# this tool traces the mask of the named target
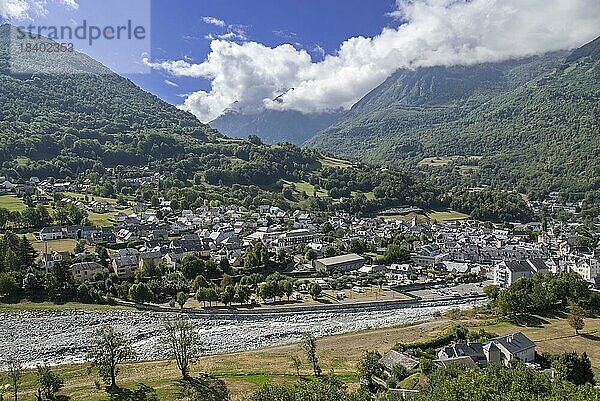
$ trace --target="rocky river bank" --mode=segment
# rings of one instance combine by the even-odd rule
[[[112,311],[34,311],[8,312],[0,314],[0,356],[16,354],[30,367],[44,362],[52,365],[82,362],[90,344],[90,335],[93,330],[105,324],[110,324],[125,334],[132,341],[139,360],[161,359],[165,356],[157,343],[161,333],[161,320],[165,313],[118,310]],[[429,319],[435,311],[444,311],[452,307],[469,308],[479,301],[473,300],[456,303],[431,306],[407,307],[390,310],[370,311],[330,311],[239,316],[228,315],[202,316],[189,317],[196,325],[202,339],[205,353],[216,354],[284,344],[298,340],[303,332],[310,332],[317,336],[325,336],[362,330],[370,328],[389,327]]]

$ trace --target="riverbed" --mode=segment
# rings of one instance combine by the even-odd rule
[[[44,363],[55,365],[83,362],[90,347],[90,334],[98,327],[109,324],[130,338],[138,360],[155,360],[167,357],[157,341],[162,334],[161,323],[164,313],[121,310],[109,311],[28,311],[0,313],[0,357],[15,353],[29,368]],[[204,354],[215,354],[254,349],[263,347],[287,344],[298,340],[304,332],[309,332],[318,337],[358,331],[371,328],[391,327],[430,319],[435,311],[443,312],[451,308],[469,308],[481,301],[471,300],[449,305],[429,305],[374,311],[331,311],[245,315],[222,315],[190,316],[200,335]]]

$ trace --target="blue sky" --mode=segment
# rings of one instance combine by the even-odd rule
[[[204,122],[209,122],[235,103],[240,111],[248,114],[266,110],[293,110],[305,113],[323,112],[349,108],[400,68],[459,65],[492,62],[578,47],[600,35],[600,0],[251,0],[0,0],[0,15],[19,25],[31,21],[38,25],[45,23],[78,23],[87,17],[99,24],[121,24],[129,18],[147,27],[150,36],[144,41],[115,43],[108,40],[83,50],[152,93],[191,112]],[[139,69],[146,74],[131,74]]]
[[[227,29],[205,23],[202,18],[208,16],[223,20],[229,25],[242,25],[248,39],[273,47],[285,43],[292,43],[295,47],[307,49],[316,61],[323,58],[316,49],[318,45],[328,53],[335,52],[342,42],[353,36],[374,36],[381,32],[382,28],[395,22],[386,14],[394,10],[395,0],[304,0],[300,1],[282,0],[181,0],[169,1],[153,0],[152,5],[152,60],[175,60],[187,58],[196,63],[203,62],[210,50],[210,39],[205,38],[210,34],[227,33]],[[210,84],[209,80],[181,77],[173,77],[162,71],[153,71],[150,76],[130,75],[132,80],[147,90],[174,104],[183,102],[179,95],[199,90],[209,90]],[[169,86],[165,80],[175,83],[180,87]]]

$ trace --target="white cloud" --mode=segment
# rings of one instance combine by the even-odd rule
[[[0,0],[0,16],[9,20],[15,20],[19,21],[26,20],[31,20],[33,17],[46,15],[48,11],[46,7],[48,2],[45,0]],[[71,9],[77,9],[79,6],[76,0],[53,0]]]
[[[79,5],[76,0],[59,0],[62,4],[70,8],[75,10],[79,8]]]
[[[166,79],[164,81],[165,85],[166,84],[173,87],[178,87],[180,86],[176,83],[170,80]]]
[[[209,16],[205,16],[203,17],[202,18],[203,22],[207,24],[212,25],[219,27],[226,27],[227,24],[223,20],[213,17]]]
[[[46,13],[45,5],[45,1],[41,0],[0,0],[0,16],[12,20],[23,20],[30,19],[34,16],[38,15],[42,15]]]
[[[413,68],[423,66],[468,64],[522,57],[549,51],[575,48],[599,35],[600,1],[593,0],[398,0],[398,9],[393,15],[400,20],[397,28],[387,28],[373,38],[357,37],[346,40],[335,54],[326,55],[322,61],[314,62],[306,50],[297,49],[290,45],[283,45],[272,48],[254,42],[236,43],[221,39],[212,40],[210,54],[202,64],[193,64],[183,61],[172,61],[149,63],[152,67],[170,72],[174,75],[196,77],[211,80],[211,90],[192,93],[181,107],[192,112],[202,121],[209,121],[215,118],[234,101],[239,101],[239,106],[248,112],[259,110],[264,107],[275,109],[288,109],[309,112],[348,108],[399,68]],[[286,93],[277,103],[271,100],[291,87],[295,89]]]
[[[224,21],[214,17],[206,16],[201,18],[206,24],[213,25],[221,29],[222,33],[209,33],[203,37],[208,40],[213,40],[240,41],[244,41],[248,40],[246,32],[246,28],[244,25],[232,24],[228,24]]]
[[[228,33],[220,34],[214,34],[210,33],[204,37],[204,38],[213,41],[211,40],[221,39],[219,40],[234,41],[236,40],[241,41],[245,41],[248,39],[245,33],[244,32],[240,33],[234,32],[226,32]]]

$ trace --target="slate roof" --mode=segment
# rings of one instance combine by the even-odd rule
[[[534,343],[526,336],[520,332],[515,333],[506,335],[494,338],[489,341],[502,346],[506,349],[512,354],[515,354],[531,348],[535,347],[535,343]]]
[[[380,363],[384,365],[388,371],[392,371],[393,367],[399,364],[404,366],[409,370],[416,368],[419,364],[419,360],[400,352],[393,350],[391,350],[380,359]]]

